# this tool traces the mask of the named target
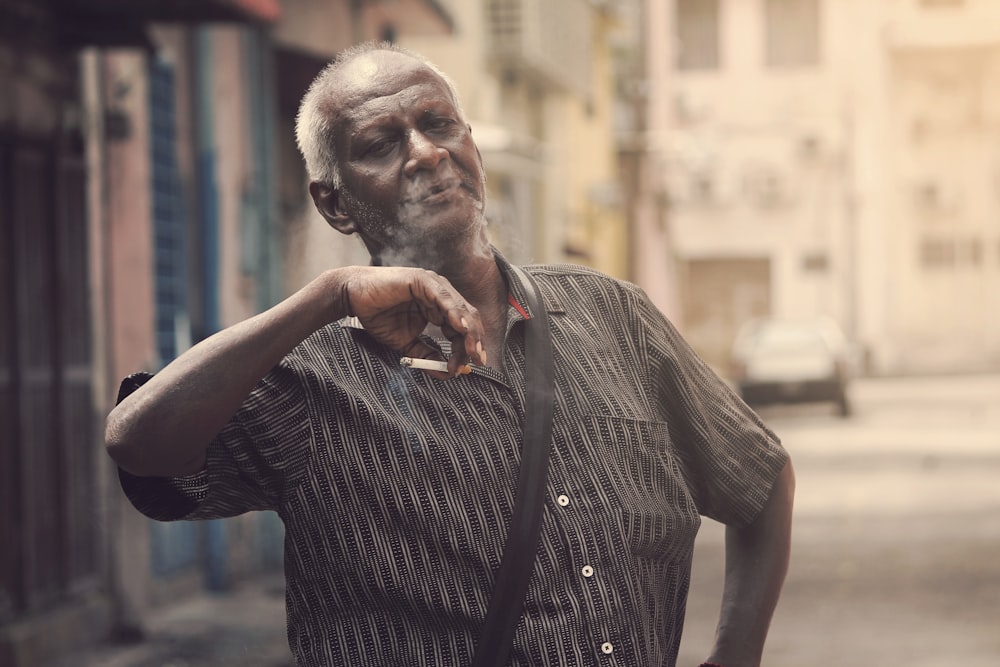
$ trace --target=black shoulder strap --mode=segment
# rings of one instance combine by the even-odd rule
[[[554,396],[553,361],[547,313],[536,284],[531,276],[517,267],[510,266],[526,292],[531,319],[526,321],[525,400],[525,427],[517,493],[512,520],[492,599],[476,649],[473,667],[501,667],[507,663],[515,631],[521,617],[526,591],[533,568],[540,530],[552,431],[552,413]]]

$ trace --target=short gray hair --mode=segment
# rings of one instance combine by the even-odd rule
[[[370,41],[352,46],[338,53],[330,63],[316,76],[302,99],[296,120],[295,134],[298,147],[304,159],[309,179],[338,188],[342,186],[340,171],[337,161],[333,127],[330,115],[330,103],[336,99],[336,90],[333,86],[338,72],[349,62],[359,57],[375,51],[388,51],[405,54],[419,61],[443,79],[453,98],[460,117],[465,118],[453,80],[433,63],[423,56],[391,42]]]

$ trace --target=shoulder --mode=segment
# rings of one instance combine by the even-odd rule
[[[365,330],[356,317],[346,317],[340,320],[326,325],[315,331],[304,339],[288,356],[292,358],[306,362],[317,357],[325,358],[332,355],[349,354],[348,349],[356,345],[359,339],[365,334]]]
[[[386,367],[398,362],[398,355],[374,339],[355,318],[345,318],[318,329],[286,355],[276,370],[280,370],[296,381],[305,385],[312,391],[321,388],[328,392],[333,385],[348,388],[371,383],[384,375]]]
[[[548,282],[561,282],[567,284],[576,284],[588,287],[598,286],[605,289],[619,291],[625,294],[640,296],[644,294],[643,290],[636,285],[623,279],[617,278],[592,268],[586,266],[574,264],[532,264],[521,267],[538,279]]]
[[[634,284],[622,279],[614,277],[592,268],[581,265],[571,264],[532,264],[521,267],[542,283],[551,284],[557,284],[582,289],[599,290],[606,293],[615,293],[632,298],[645,298],[643,290]]]

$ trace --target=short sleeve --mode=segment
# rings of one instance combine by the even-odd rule
[[[286,494],[304,475],[310,461],[312,449],[307,406],[299,376],[286,359],[261,380],[228,423],[208,447],[205,469],[193,475],[184,477],[138,477],[119,468],[119,478],[124,492],[135,507],[146,516],[161,521],[220,518],[234,516],[253,510],[274,510],[279,508]],[[148,374],[136,374],[124,379],[119,392],[118,402],[152,377]]]
[[[700,358],[675,328],[656,308],[640,289],[637,312],[639,325],[646,333],[647,353],[649,357],[651,390],[667,426],[683,475],[700,513],[725,524],[746,525],[752,522],[767,501],[774,482],[788,460],[788,455],[777,437],[712,368]]]

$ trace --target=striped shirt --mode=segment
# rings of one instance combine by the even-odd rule
[[[471,374],[442,382],[399,364],[400,355],[375,341],[353,320],[326,325],[302,343],[261,381],[210,447],[205,471],[188,478],[136,478],[122,472],[123,487],[138,510],[161,520],[226,517],[257,509],[276,510],[285,523],[288,640],[299,666],[467,666],[490,599],[514,503],[524,415],[524,292],[502,258],[497,258],[510,289],[503,371],[476,366]],[[702,514],[734,526],[750,523],[761,508],[787,456],[775,436],[696,355],[638,287],[581,267],[548,265],[527,267],[538,283],[550,318],[556,379],[552,448],[539,547],[510,663],[520,667],[579,665],[674,666],[680,639],[695,536]]]

